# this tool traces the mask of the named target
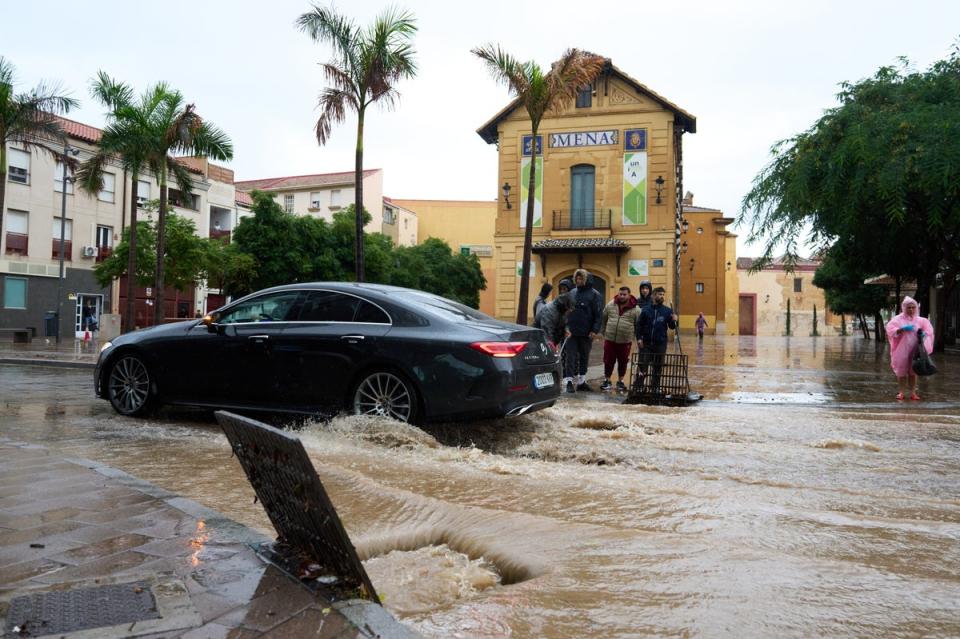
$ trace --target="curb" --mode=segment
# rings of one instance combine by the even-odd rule
[[[42,366],[65,368],[86,369],[92,370],[96,367],[95,363],[54,359],[34,358],[22,358],[0,357],[0,364]]]

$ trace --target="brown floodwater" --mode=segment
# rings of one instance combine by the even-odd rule
[[[687,345],[693,386],[706,400],[688,408],[628,407],[600,394],[578,394],[545,411],[514,419],[416,428],[384,420],[350,417],[306,425],[299,433],[387,608],[417,632],[430,637],[739,636],[960,636],[960,377],[956,373],[960,356],[938,356],[941,373],[921,384],[922,402],[895,403],[896,385],[884,355],[859,338],[712,338]],[[96,459],[201,502],[255,528],[269,532],[269,524],[219,430],[206,413],[167,411],[145,421],[117,417],[105,402],[91,398],[89,373],[0,365],[0,436],[40,442],[71,455]]]

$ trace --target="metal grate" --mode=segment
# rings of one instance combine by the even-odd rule
[[[340,587],[359,590],[360,596],[379,603],[379,599],[305,450],[299,439],[255,420],[219,410],[216,416],[260,501],[278,534],[279,550],[286,550],[303,565],[318,564],[320,570],[310,569],[309,574],[336,575]]]
[[[147,582],[139,582],[110,585],[65,591],[37,593],[14,598],[11,602],[6,622],[5,637],[22,637],[61,634],[161,618],[156,606],[156,602]]]
[[[688,360],[685,354],[652,354],[641,351],[633,354],[631,358],[631,383],[626,403],[663,404],[686,404],[689,398],[690,392],[688,377]]]

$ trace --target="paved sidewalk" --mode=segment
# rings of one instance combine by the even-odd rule
[[[130,637],[241,638],[252,637],[294,638],[411,637],[415,635],[376,604],[355,600],[331,604],[255,555],[249,544],[269,539],[205,507],[97,462],[62,458],[45,447],[0,439],[0,621],[7,636]]]
[[[58,346],[54,338],[36,337],[29,343],[14,343],[10,341],[0,341],[0,363],[19,364],[28,364],[84,368],[94,368],[99,354],[101,341],[94,339],[87,342],[72,338],[63,338]]]

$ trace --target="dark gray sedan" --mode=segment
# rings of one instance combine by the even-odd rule
[[[464,305],[429,293],[383,285],[323,282],[270,288],[242,298],[198,320],[163,325],[122,335],[103,347],[95,372],[96,395],[110,401],[117,413],[140,416],[158,404],[165,404],[316,414],[342,412],[385,416],[408,422],[518,415],[552,406],[560,393],[560,359],[541,330],[496,320]]]

